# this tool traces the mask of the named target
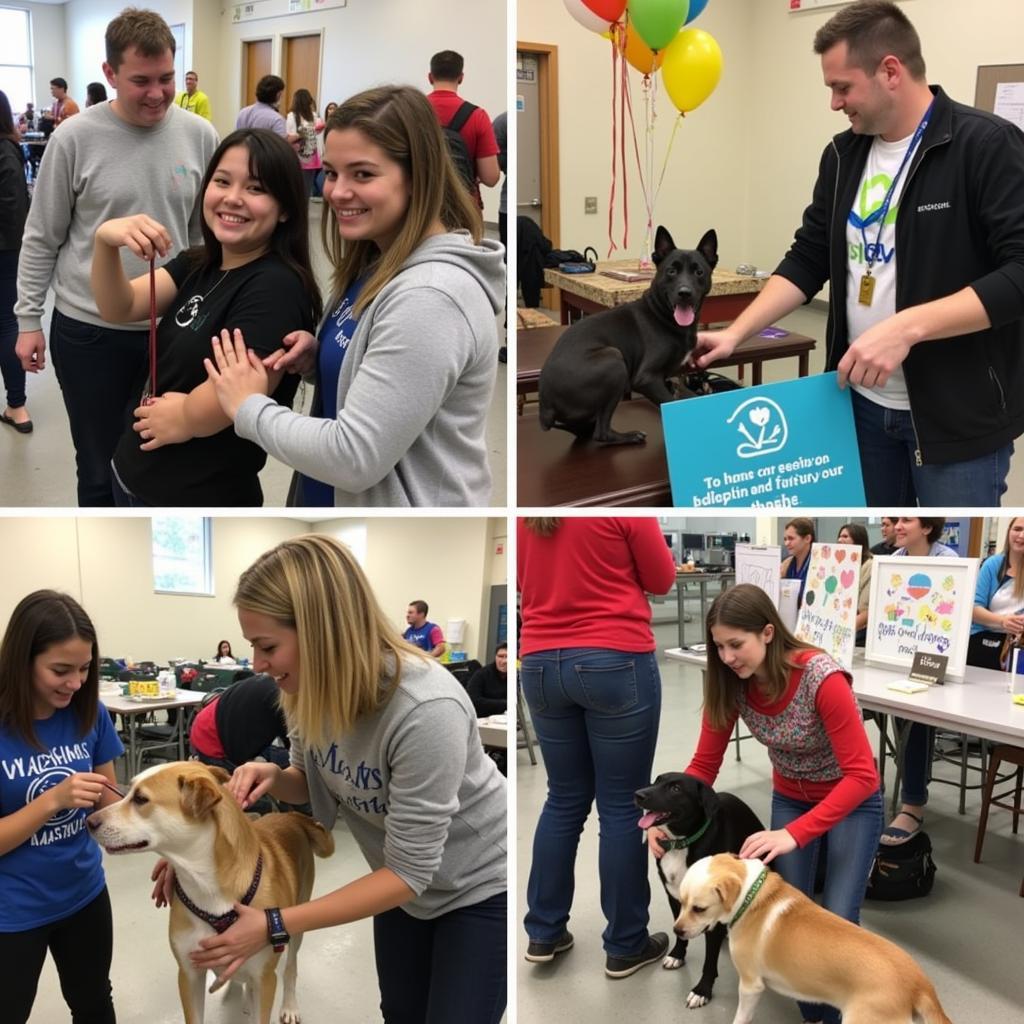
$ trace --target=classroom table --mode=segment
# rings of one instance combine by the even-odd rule
[[[712,373],[729,366],[743,366],[750,362],[752,369],[752,386],[763,384],[763,365],[765,361],[796,356],[798,360],[798,377],[806,377],[809,373],[809,355],[816,345],[816,340],[801,334],[786,332],[782,337],[767,338],[756,335],[741,342],[730,356],[717,362],[708,368]],[[516,332],[517,394],[519,398],[519,412],[522,413],[524,396],[537,392],[540,374],[543,365],[567,325],[551,325]]]
[[[479,731],[483,745],[487,747],[495,747],[505,749],[508,747],[508,724],[498,725],[492,725],[483,720],[478,720],[478,725]]]
[[[576,317],[614,307],[639,298],[651,284],[650,280],[628,282],[605,276],[603,270],[637,271],[637,259],[598,261],[595,273],[567,274],[555,269],[544,269],[545,284],[557,288],[559,300],[561,324],[571,323]],[[711,289],[702,304],[700,320],[702,324],[727,323],[736,319],[764,286],[767,279],[717,269],[713,272]]]
[[[176,724],[179,760],[186,759],[185,742],[189,717],[185,712],[201,703],[206,695],[201,692],[179,689],[158,700],[136,700],[124,695],[116,696],[100,695],[100,701],[109,711],[122,715],[127,723],[129,744],[126,756],[126,769],[128,781],[140,770],[140,753],[137,743],[138,718],[153,711],[177,708],[182,709],[182,713],[178,715]]]
[[[676,572],[676,589],[678,613],[678,641],[681,649],[686,647],[685,637],[684,606],[685,592],[688,585],[696,584],[699,588],[700,614],[700,642],[704,641],[703,631],[707,616],[708,604],[708,584],[713,581],[719,581],[719,593],[735,583],[735,571],[711,572],[704,570],[696,570],[691,572]]]

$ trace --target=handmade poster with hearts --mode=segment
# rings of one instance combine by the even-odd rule
[[[797,622],[796,635],[800,639],[822,649],[847,669],[852,669],[861,565],[861,548],[856,545],[816,543],[812,545],[803,600]]]

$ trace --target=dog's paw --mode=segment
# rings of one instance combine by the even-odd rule
[[[668,955],[663,958],[662,967],[667,970],[674,970],[680,968],[685,962],[685,958],[680,958]]]
[[[686,1002],[687,1008],[692,1009],[703,1007],[710,1001],[710,996],[705,996],[697,994],[694,990],[688,994]]]
[[[293,1006],[283,1005],[280,1012],[279,1019],[279,1024],[301,1024],[301,1018],[297,1009]]]

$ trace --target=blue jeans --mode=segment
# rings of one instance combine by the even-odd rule
[[[915,462],[916,439],[909,410],[890,410],[853,391],[852,400],[861,464],[865,468],[864,481],[867,506],[894,507],[937,507],[948,506],[971,507],[998,507],[1007,488],[1006,481],[1013,447],[1011,443],[995,451],[968,461],[917,466]]]
[[[607,922],[603,935],[605,952],[612,956],[631,956],[641,951],[647,943],[650,895],[647,850],[637,825],[640,816],[633,799],[636,790],[649,784],[658,731],[661,703],[661,682],[654,654],[580,648],[543,651],[522,658],[521,681],[548,775],[548,794],[535,831],[527,895],[526,932],[532,941],[554,943],[566,928],[574,894],[574,867],[580,836],[596,796],[599,824],[599,872],[602,910]]]
[[[18,330],[18,323],[13,311],[17,296],[16,285],[19,250],[0,250],[0,370],[6,390],[7,405],[12,409],[21,408],[26,404],[26,393],[25,389],[26,375],[15,353]]]
[[[374,916],[374,946],[384,1024],[449,1024],[455,1020],[480,1024],[498,1024],[507,1005],[507,893],[504,892],[429,920],[415,919],[400,907]]]
[[[876,791],[827,832],[827,864],[824,890],[821,902],[826,909],[858,925],[866,887],[883,826],[884,807],[881,793]],[[782,878],[812,898],[821,837],[776,859],[773,863]],[[771,829],[783,828],[813,808],[816,804],[789,798],[773,791],[772,800]],[[798,1002],[804,1021],[823,1021],[827,1024],[838,1024],[841,1018],[836,1007]]]
[[[141,387],[148,361],[148,332],[118,330],[74,320],[55,310],[52,319],[50,341],[51,356],[66,408],[76,455],[79,506],[114,506],[110,463],[130,413],[141,393]]]
[[[927,781],[934,729],[924,724],[915,722],[910,725],[903,752],[900,800],[905,804],[925,806],[928,799],[928,790]],[[904,720],[897,718],[894,723],[898,731],[906,724]]]

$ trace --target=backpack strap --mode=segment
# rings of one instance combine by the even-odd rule
[[[452,118],[445,127],[458,131],[465,125],[469,118],[478,108],[473,104],[467,101],[463,101],[461,105],[457,110]]]

